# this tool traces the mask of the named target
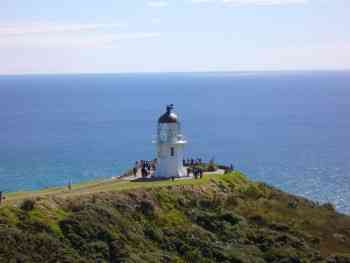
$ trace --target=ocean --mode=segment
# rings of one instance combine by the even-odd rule
[[[151,141],[155,136],[157,119],[164,111],[167,104],[173,103],[181,120],[183,132],[189,142],[186,149],[186,157],[213,159],[218,162],[233,165],[253,179],[265,182],[289,192],[307,197],[317,201],[334,203],[339,211],[350,214],[350,72],[311,72],[244,72],[196,73],[66,75],[0,76],[0,191],[11,191],[30,190],[67,184],[71,179],[73,183],[116,176],[132,166],[136,160],[155,158],[155,148]]]

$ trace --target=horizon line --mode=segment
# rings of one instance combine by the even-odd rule
[[[213,74],[217,73],[221,74],[230,73],[306,73],[329,72],[350,72],[350,68],[346,68],[342,69],[291,69],[269,70],[210,70],[204,71],[199,70],[189,71],[138,71],[116,72],[67,72],[51,73],[47,72],[39,73],[16,73],[4,74],[0,73],[0,77],[23,76],[51,76],[74,75],[133,75],[137,74],[142,75],[167,74]]]

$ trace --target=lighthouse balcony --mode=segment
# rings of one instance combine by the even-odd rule
[[[180,134],[175,137],[169,138],[168,143],[173,144],[185,144],[188,142],[184,139],[186,138],[182,135]]]
[[[187,142],[184,136],[180,134],[180,135],[177,136],[176,141],[175,143],[180,144],[186,144]]]
[[[179,135],[172,137],[173,136],[168,136],[166,139],[162,138],[159,136],[155,136],[152,141],[152,143],[157,144],[186,144],[187,142],[184,136],[180,134]]]

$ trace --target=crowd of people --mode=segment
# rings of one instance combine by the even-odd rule
[[[186,158],[188,159],[183,159],[183,166],[187,167],[190,166],[201,165],[202,163],[202,159],[200,158],[195,159],[193,158]]]
[[[199,179],[203,177],[205,164],[202,160],[202,158],[186,158],[188,159],[183,159],[183,165],[186,169],[187,173],[187,177],[192,175],[195,179]],[[144,160],[136,161],[132,171],[133,176],[136,177],[138,174],[139,169],[141,173],[141,177],[144,178],[151,176],[155,172],[157,163],[157,159],[152,159],[154,160]],[[225,173],[231,172],[234,171],[234,167],[232,164],[229,166],[225,167]]]
[[[203,168],[199,167],[195,167],[196,166],[192,167],[187,167],[187,174],[189,177],[192,173],[195,179],[198,179],[203,177],[204,172]]]
[[[133,176],[136,177],[138,174],[139,169],[141,173],[141,177],[144,178],[148,177],[154,173],[156,169],[157,159],[153,159],[155,160],[142,160],[136,161],[132,171]],[[188,159],[183,159],[183,163],[184,167],[187,167],[187,174],[189,177],[192,173],[194,177],[194,178],[199,179],[197,178],[202,178],[204,172],[202,168],[198,167],[198,165],[202,165],[203,163],[201,158],[186,158]]]
[[[144,160],[136,161],[133,170],[133,174],[136,178],[138,170],[140,169],[141,173],[141,175],[143,178],[147,177],[153,173],[156,169],[156,165],[157,159],[153,159],[155,160]]]

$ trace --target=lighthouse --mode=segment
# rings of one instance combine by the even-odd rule
[[[156,145],[157,155],[157,164],[156,168],[155,177],[162,178],[181,177],[186,176],[186,171],[183,165],[183,156],[184,147],[187,142],[186,141],[181,133],[181,127],[180,122],[178,117],[174,111],[174,105],[172,104],[167,106],[166,111],[158,120],[157,137],[155,141]]]

